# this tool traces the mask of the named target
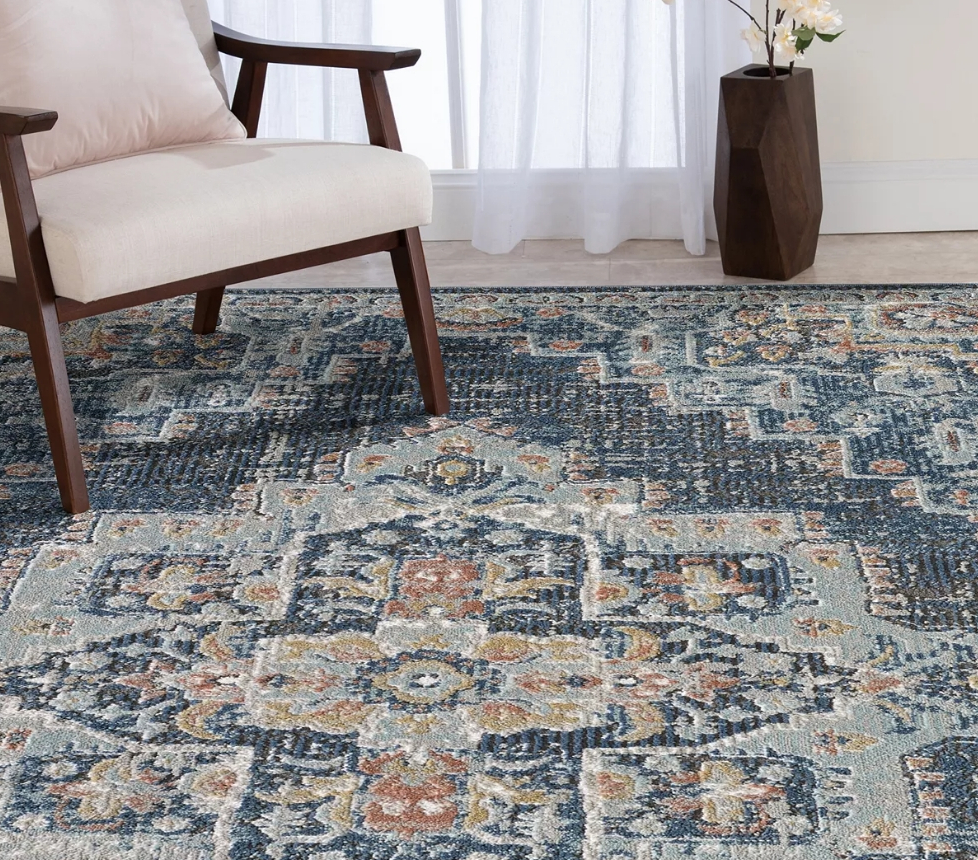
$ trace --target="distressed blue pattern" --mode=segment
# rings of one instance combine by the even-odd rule
[[[397,297],[384,291],[229,293],[218,334],[194,337],[186,299],[67,326],[68,360],[94,504],[92,513],[69,519],[58,506],[24,337],[7,331],[0,339],[0,644],[0,854],[17,860],[637,860],[707,857],[723,860],[970,860],[978,849],[978,302],[971,287],[871,290],[457,289],[436,296],[454,410],[448,419],[423,415]]]

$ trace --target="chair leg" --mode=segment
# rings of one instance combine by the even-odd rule
[[[195,314],[192,328],[193,332],[199,335],[211,334],[216,330],[225,289],[223,286],[199,292],[196,295]]]
[[[72,514],[84,513],[90,506],[69,385],[60,331],[55,306],[42,307],[40,319],[32,320],[28,327],[28,338],[60,494],[65,511]]]
[[[426,411],[434,415],[443,415],[449,412],[450,406],[432,301],[428,274],[419,229],[413,228],[403,232],[400,246],[390,252],[395,276],[403,308]]]

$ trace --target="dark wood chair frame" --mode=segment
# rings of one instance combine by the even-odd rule
[[[90,507],[59,326],[66,322],[196,292],[193,332],[202,335],[215,331],[225,288],[237,283],[378,252],[390,252],[426,411],[437,416],[449,412],[449,403],[420,230],[412,228],[242,266],[86,303],[55,295],[22,140],[24,135],[47,131],[57,123],[57,112],[0,106],[0,180],[17,279],[0,278],[0,324],[27,333],[61,499],[66,511],[77,515]],[[219,51],[243,60],[231,108],[252,138],[256,136],[268,63],[357,69],[371,144],[397,151],[401,146],[385,76],[387,71],[413,66],[421,56],[419,50],[397,48],[283,43],[254,38],[213,24]]]

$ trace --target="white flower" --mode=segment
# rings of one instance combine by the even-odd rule
[[[770,21],[763,28],[753,19],[750,27],[740,32],[741,36],[748,45],[752,53],[758,53],[773,43],[778,59],[784,63],[791,63],[804,58],[804,50],[799,50],[798,41],[802,40],[802,49],[807,49],[817,35],[823,37],[824,41],[833,41],[842,31],[843,20],[838,10],[832,8],[832,0],[775,0],[778,11],[778,21],[771,36]],[[750,4],[744,0],[728,0],[750,18]],[[675,0],[662,0],[667,5],[673,5]]]
[[[775,51],[778,54],[787,62],[794,62],[795,60],[803,58],[803,53],[798,51],[796,46],[797,38],[794,34],[790,24],[783,23],[776,26],[773,42]]]
[[[801,26],[813,30],[818,33],[827,34],[836,32],[842,25],[842,18],[838,11],[832,9],[829,0],[779,0],[779,7],[786,12],[786,18],[791,18]]]
[[[751,52],[756,53],[762,50],[765,46],[765,34],[758,26],[756,22],[752,22],[750,27],[742,31],[741,36],[746,41]]]
[[[825,8],[821,8],[817,13],[811,26],[819,33],[826,34],[832,34],[838,32],[843,23],[841,15],[837,10],[833,10],[825,3]]]

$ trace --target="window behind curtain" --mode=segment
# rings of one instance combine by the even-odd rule
[[[234,28],[269,38],[301,42],[342,41],[422,48],[422,58],[413,69],[393,72],[387,75],[404,149],[423,158],[432,170],[478,168],[483,0],[209,0],[214,19]],[[260,136],[366,141],[355,72],[344,69],[324,73],[312,68],[270,67]],[[675,167],[675,141],[659,139],[648,156],[638,154],[636,167]],[[669,38],[664,31],[653,39],[648,48],[656,63],[668,64]],[[649,83],[649,99],[661,104],[672,99],[671,83],[664,79],[657,87],[670,89],[665,94]],[[552,158],[543,153],[541,167],[574,168],[555,153]],[[224,59],[230,87],[234,86],[238,64]]]

